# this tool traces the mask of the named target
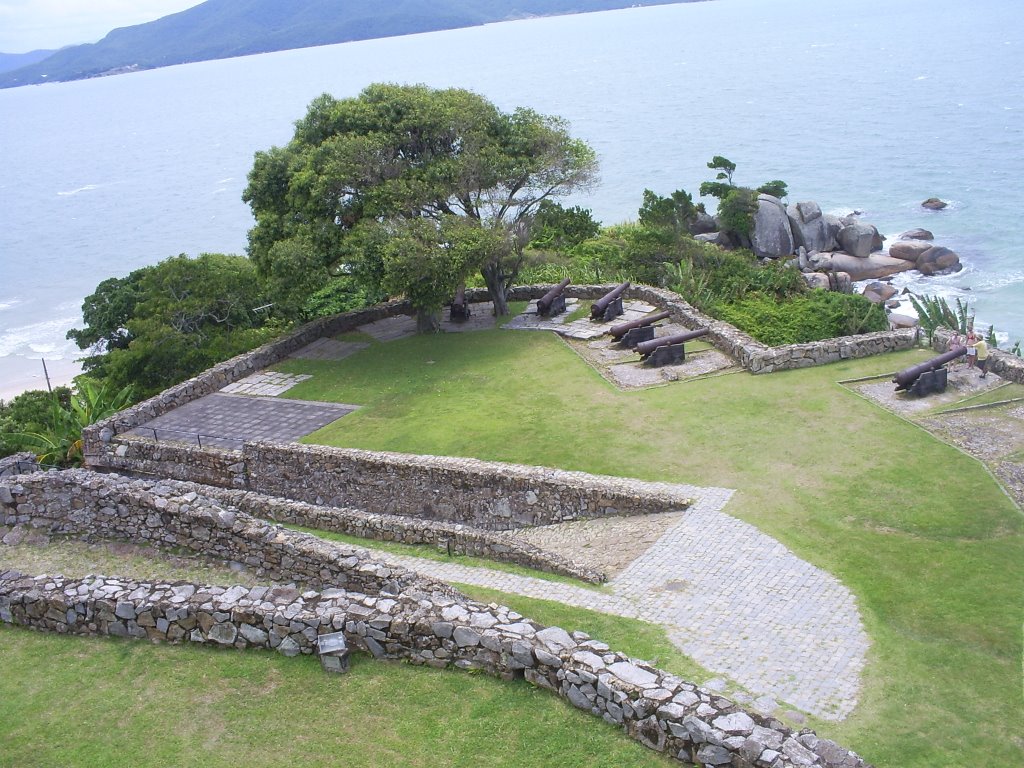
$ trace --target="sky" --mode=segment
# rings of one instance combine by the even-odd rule
[[[203,0],[0,0],[0,53],[23,53],[38,49],[55,49],[68,45],[97,42],[113,29],[147,22],[200,4]]]

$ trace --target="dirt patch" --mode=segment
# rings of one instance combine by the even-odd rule
[[[0,545],[0,570],[15,570],[31,574],[60,574],[70,578],[81,578],[90,574],[106,574],[128,579],[195,582],[225,586],[232,585],[254,586],[267,583],[265,579],[259,582],[252,573],[212,559],[194,555],[176,555],[150,547],[124,542],[87,543],[68,539],[50,541],[44,538],[24,538],[12,537],[13,545]]]
[[[919,421],[922,426],[947,441],[958,446],[987,464],[1004,487],[1020,506],[1024,507],[1024,461],[1019,460],[1024,453],[1024,406],[994,406],[988,408],[936,415]]]
[[[679,521],[686,512],[670,512],[661,514],[577,521],[517,530],[514,536],[545,550],[557,553],[580,564],[603,571],[611,578],[620,573],[655,543],[672,526]]]

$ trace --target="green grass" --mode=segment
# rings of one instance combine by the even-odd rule
[[[354,654],[349,675],[326,675],[313,657],[286,658],[273,652],[217,650],[190,646],[160,646],[108,638],[83,638],[40,634],[0,624],[0,767],[5,768],[50,768],[57,765],[90,768],[201,766],[212,768],[345,765],[402,768],[565,766],[569,768],[636,768],[672,764],[556,697],[521,681],[508,683],[484,676],[375,661],[365,654]]]
[[[983,756],[986,766],[1017,766],[1023,762],[1021,692],[1022,516],[978,462],[835,383],[840,380],[901,369],[922,359],[919,351],[756,377],[744,373],[635,392],[618,392],[550,334],[495,331],[408,339],[370,348],[340,363],[288,362],[281,369],[315,375],[288,393],[292,397],[359,403],[363,409],[312,435],[307,442],[359,448],[461,456],[738,489],[727,511],[758,526],[807,560],[838,576],[855,593],[873,643],[860,706],[844,724],[818,724],[820,730],[860,751],[879,766],[948,766]]]

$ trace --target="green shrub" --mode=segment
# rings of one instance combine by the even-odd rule
[[[823,291],[810,291],[780,302],[774,298],[761,295],[750,295],[743,299],[731,303],[721,302],[714,306],[713,313],[716,317],[734,325],[763,343],[773,346],[814,341],[830,338],[884,330],[889,326],[883,309],[860,296]]]

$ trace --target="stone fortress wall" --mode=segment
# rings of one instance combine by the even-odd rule
[[[248,444],[240,452],[163,443],[123,434],[177,407],[199,398],[277,362],[320,337],[337,335],[382,318],[411,312],[408,302],[395,302],[315,321],[280,339],[225,362],[83,431],[83,448],[88,466],[128,473],[139,473],[229,487],[257,490],[256,483],[265,482],[274,486],[265,492],[291,498],[295,485],[276,482],[270,473],[262,471],[315,459],[317,479],[329,478],[323,467],[330,463],[337,469],[347,462],[363,461],[360,470],[389,484],[411,464],[408,456],[390,464],[385,454],[349,453],[344,461],[336,454],[293,448],[294,454],[285,461],[281,448]],[[733,327],[703,315],[672,292],[645,286],[632,286],[627,293],[628,298],[640,299],[673,313],[673,320],[689,328],[709,327],[709,341],[753,373],[804,367],[913,347],[917,337],[913,330],[894,331],[774,348],[766,347]],[[482,520],[507,520],[514,523],[517,517],[532,525],[566,519],[558,506],[551,507],[551,516],[545,518],[536,500],[507,509],[500,498],[480,514],[480,499],[491,493],[486,486],[477,488],[477,501],[464,506],[458,514],[451,511],[452,501],[436,498],[429,485],[443,469],[431,466],[424,477],[405,476],[409,483],[390,494],[394,499],[411,498],[415,514],[479,525]],[[304,500],[363,506],[381,502],[381,497],[356,501],[339,494],[336,476],[326,488],[313,488],[308,474],[303,477]],[[614,286],[569,286],[568,295],[593,300]],[[548,286],[526,286],[513,289],[511,301],[538,299]],[[595,505],[610,510],[599,514],[630,514],[617,500]],[[469,471],[455,482],[439,485],[447,494],[461,483],[476,482]],[[504,475],[500,464],[488,467],[487,484]],[[486,300],[486,290],[467,291],[469,301]],[[583,516],[595,513],[590,502],[574,505]],[[537,469],[532,483],[541,482],[552,471]],[[519,498],[536,491],[505,488]],[[301,475],[301,466],[293,467],[292,476]],[[345,492],[351,495],[357,486],[350,483]],[[553,500],[559,505],[564,500],[556,494]],[[383,513],[403,510],[379,509]]]
[[[248,565],[272,581],[296,581],[303,587],[216,587],[183,583],[138,582],[95,575],[79,579],[0,572],[0,621],[58,633],[118,636],[239,648],[272,648],[286,655],[316,652],[319,635],[343,631],[348,646],[387,659],[401,659],[415,664],[478,670],[507,679],[521,677],[568,700],[575,706],[620,727],[644,745],[686,763],[743,768],[788,768],[792,767],[861,768],[867,765],[859,756],[809,731],[794,732],[778,720],[743,710],[729,700],[613,650],[585,634],[537,624],[502,606],[477,604],[444,585],[369,558],[364,552],[266,524],[239,510],[218,504],[198,486],[174,481],[141,481],[82,470],[16,476],[0,480],[0,525],[29,528],[46,535],[150,542],[157,547],[184,547]]]
[[[670,486],[469,460],[247,442],[240,451],[164,443],[123,433],[273,364],[321,337],[335,336],[383,318],[412,312],[407,302],[393,302],[312,322],[275,341],[220,364],[82,432],[87,465],[97,469],[168,478],[150,482],[88,473],[53,473],[0,480],[0,520],[7,526],[30,526],[53,534],[149,541],[159,546],[184,546],[261,570],[270,581],[301,581],[309,590],[146,584],[99,577],[80,580],[0,574],[0,620],[57,631],[275,648],[287,654],[315,652],[317,635],[343,629],[352,646],[386,658],[403,658],[418,664],[480,669],[505,677],[520,675],[625,730],[641,742],[680,760],[718,766],[864,766],[861,758],[809,732],[793,733],[780,722],[742,711],[729,701],[613,651],[583,634],[536,626],[504,608],[472,603],[450,588],[371,558],[364,550],[335,545],[254,519],[250,512],[292,523],[383,539],[428,544],[598,581],[600,577],[547,554],[509,546],[501,529],[606,514],[637,514],[684,508],[689,502]],[[706,317],[671,291],[635,285],[625,295],[671,311],[673,320],[688,328],[709,327],[708,341],[753,374],[798,368],[914,347],[918,337],[912,329],[770,348],[732,326]],[[595,300],[614,286],[568,286],[567,296]],[[514,288],[512,301],[540,298],[549,286]],[[486,291],[467,291],[469,301],[486,301]]]

